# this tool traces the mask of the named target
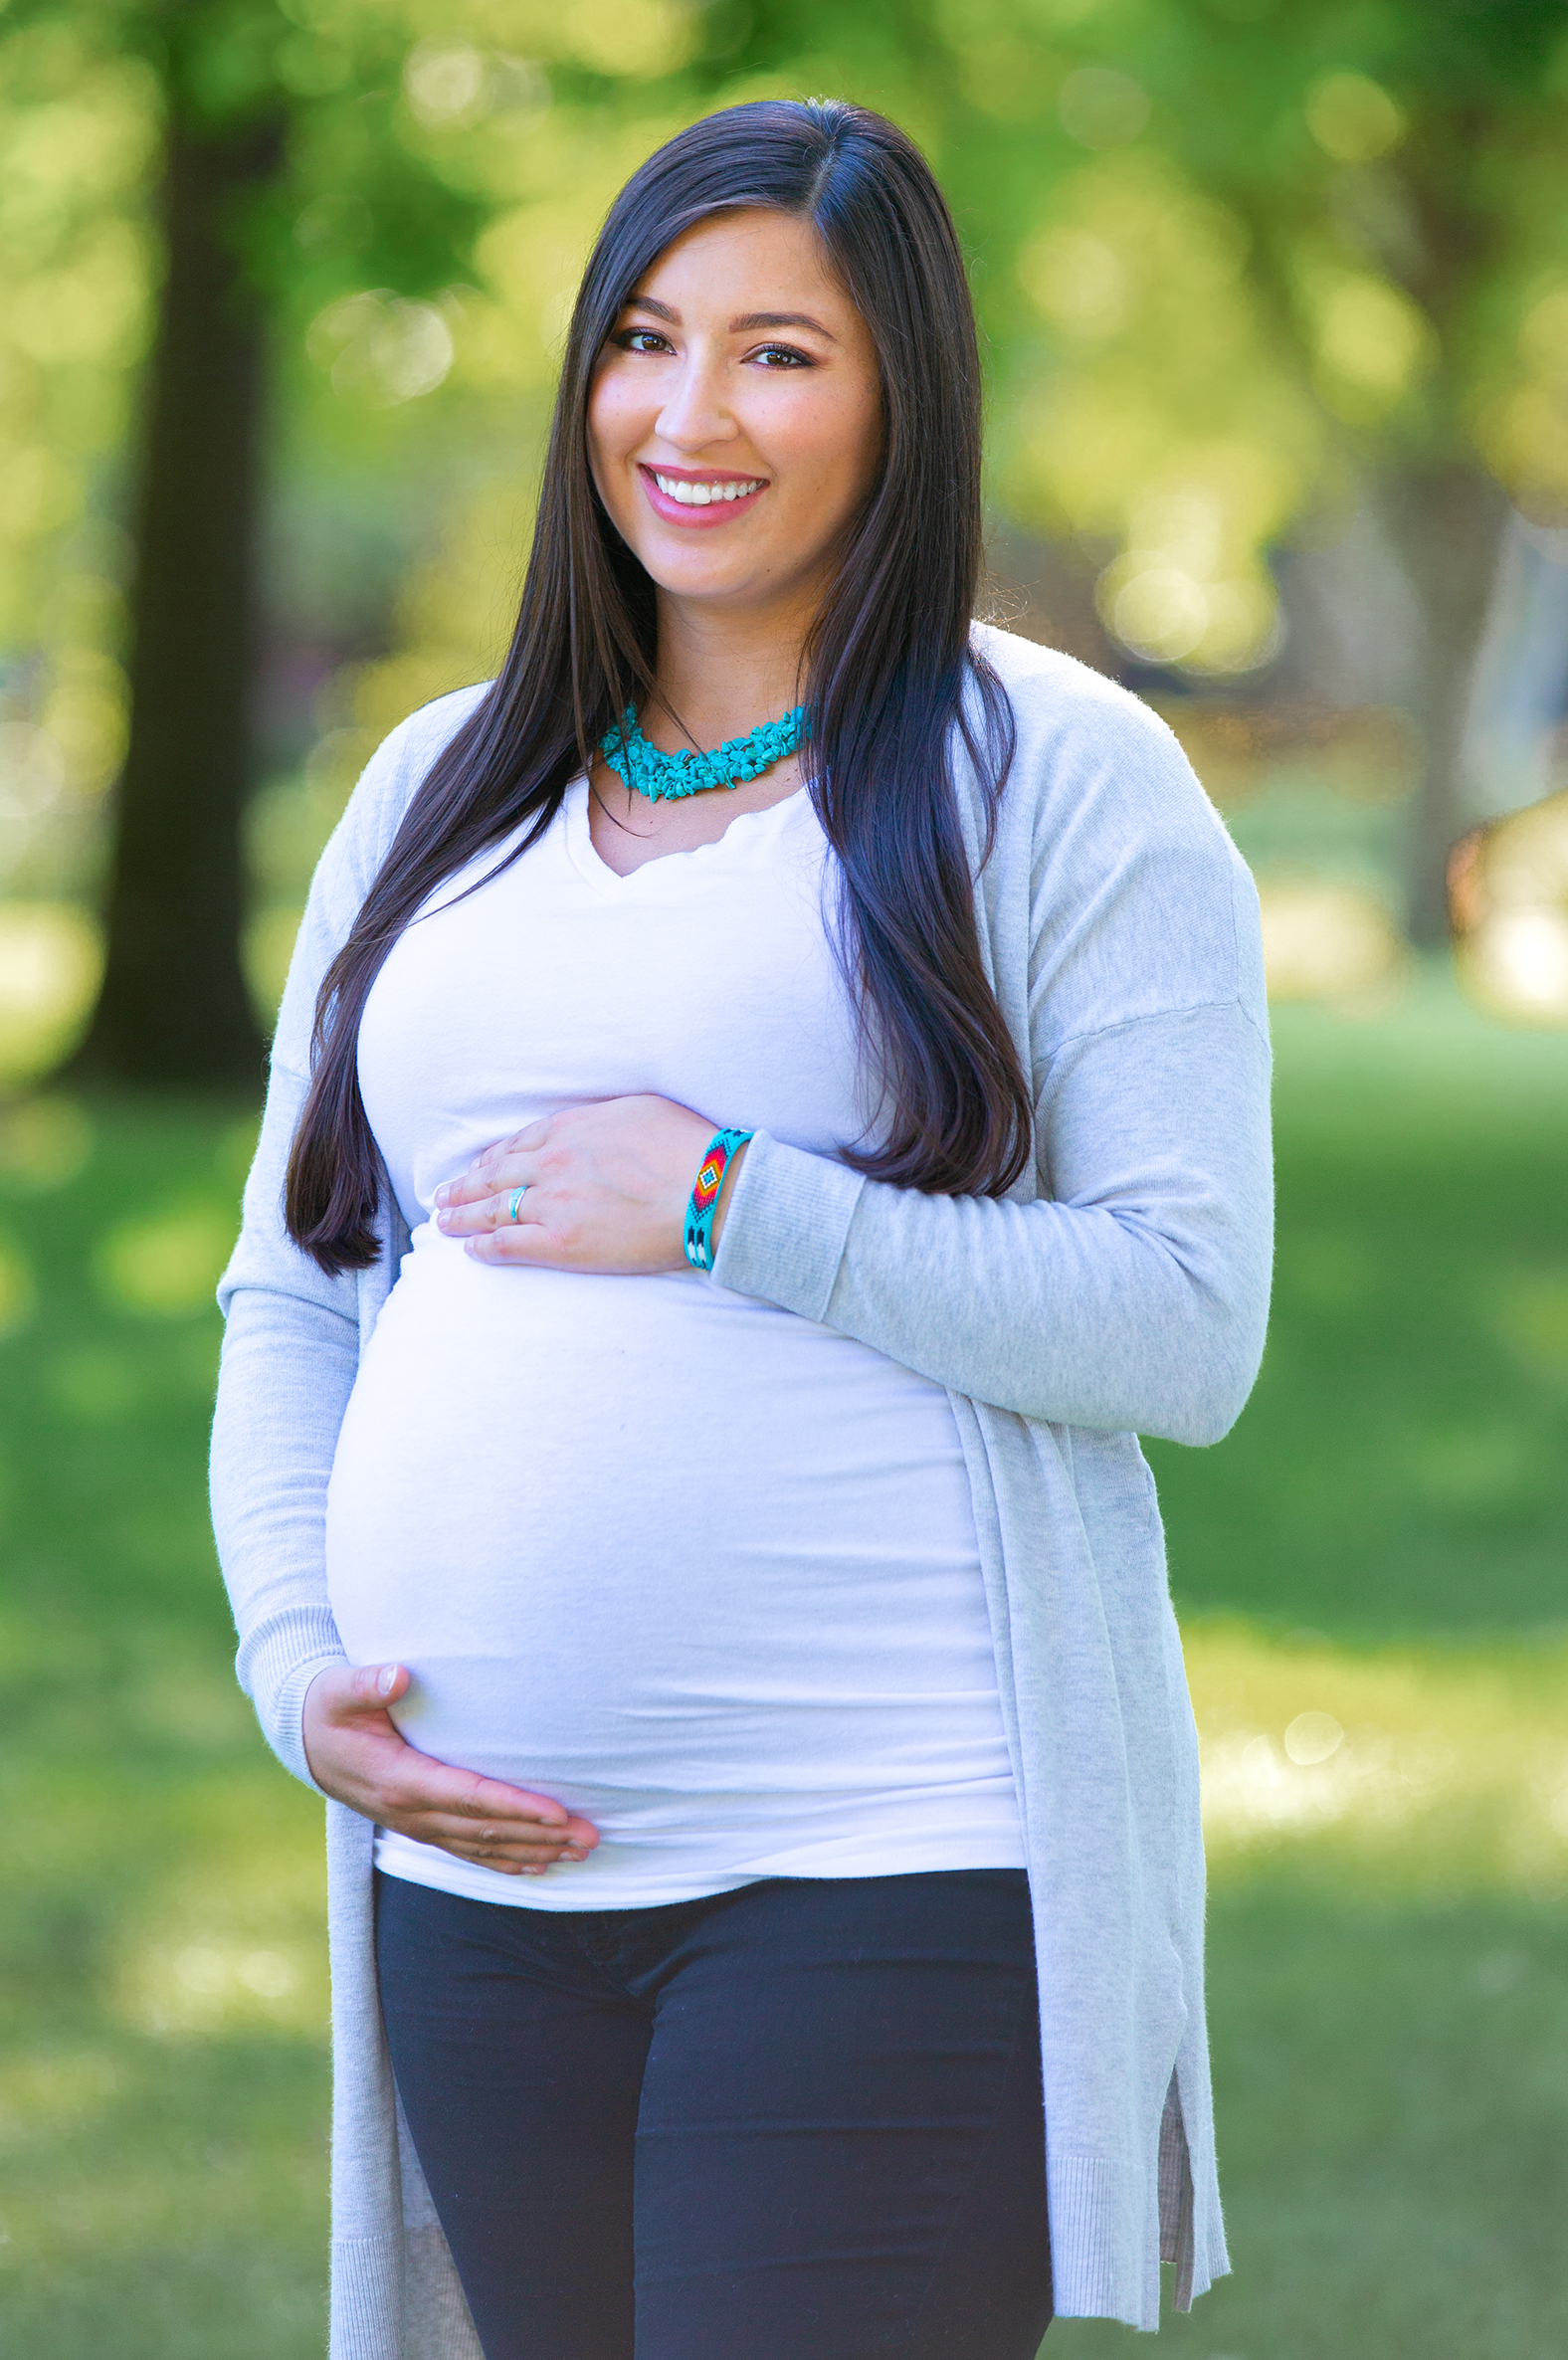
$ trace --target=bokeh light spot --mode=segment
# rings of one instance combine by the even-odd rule
[[[101,940],[98,926],[84,908],[67,902],[0,903],[0,1081],[13,1081],[41,1073],[57,1061],[88,1014],[98,990],[101,967]]]
[[[1188,572],[1170,565],[1155,564],[1137,567],[1112,589],[1106,601],[1110,626],[1117,638],[1134,653],[1152,661],[1177,661],[1191,654],[1202,639],[1209,620],[1209,605],[1204,589]]]
[[[1316,377],[1330,405],[1354,423],[1368,423],[1399,402],[1432,356],[1435,345],[1429,321],[1410,296],[1387,282],[1362,273],[1342,273],[1324,280],[1315,291],[1314,304],[1317,345]]]
[[[1046,230],[1027,243],[1021,252],[1018,265],[1021,282],[1045,317],[1063,333],[1086,341],[1112,335],[1130,317],[1134,294],[1131,276],[1122,260],[1105,240],[1086,231],[1063,227]]]
[[[91,1158],[95,1143],[94,1125],[79,1101],[61,1094],[35,1096],[16,1101],[0,1112],[0,1179],[10,1188],[42,1193],[67,1184],[79,1175]]]
[[[1063,85],[1058,103],[1059,118],[1069,137],[1088,149],[1105,149],[1126,145],[1136,139],[1147,125],[1151,111],[1150,99],[1141,85],[1125,74],[1110,68],[1088,67],[1070,74]]]
[[[403,299],[382,289],[340,298],[316,317],[305,338],[309,357],[327,372],[334,390],[346,402],[362,401],[389,408],[435,391],[449,373],[456,353],[452,331],[442,312],[432,304]]]
[[[1276,1000],[1350,1001],[1399,981],[1408,960],[1402,937],[1382,901],[1370,889],[1351,884],[1259,881],[1264,951],[1270,997]]]
[[[1568,910],[1553,908],[1519,908],[1494,911],[1482,920],[1466,943],[1466,976],[1476,996],[1512,1017],[1568,1025]]]
[[[404,64],[402,82],[405,98],[418,120],[430,127],[447,127],[475,120],[484,109],[490,71],[484,54],[471,43],[435,36],[417,43]]]
[[[1327,74],[1310,87],[1305,109],[1308,127],[1320,147],[1338,162],[1357,163],[1368,162],[1392,149],[1404,135],[1406,121],[1402,109],[1382,87],[1364,75],[1346,71]]]
[[[1290,1760],[1299,1766],[1313,1766],[1326,1761],[1336,1752],[1343,1740],[1344,1732],[1339,1720],[1322,1711],[1306,1711],[1295,1716],[1284,1730],[1284,1749]]]
[[[233,1246],[236,1225],[233,1216],[209,1206],[199,1205],[117,1225],[100,1242],[95,1260],[102,1290],[119,1306],[137,1313],[156,1316],[183,1316],[207,1308]]]

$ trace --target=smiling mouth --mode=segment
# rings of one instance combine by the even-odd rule
[[[640,472],[651,496],[657,492],[656,506],[663,504],[692,511],[714,510],[732,514],[737,506],[747,504],[768,488],[768,479],[720,476],[677,475],[640,463]]]

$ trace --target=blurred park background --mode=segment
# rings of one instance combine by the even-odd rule
[[[1568,17],[1559,0],[5,0],[0,6],[0,2343],[54,2360],[304,2360],[322,2340],[326,2032],[317,1809],[267,1757],[237,1690],[202,1495],[220,1270],[254,1131],[265,1040],[312,862],[376,739],[418,702],[490,671],[510,622],[565,308],[598,216],[630,166],[692,114],[745,96],[847,94],[890,110],[932,155],[971,257],[990,376],[991,613],[1126,681],[1173,724],[1261,883],[1276,1031],[1281,1210],[1277,1317],[1256,1400],[1218,1451],[1154,1450],[1206,1761],[1214,2032],[1235,2277],[1166,2333],[1193,2360],[1538,2360],[1568,2350],[1562,2231],[1568,2187]],[[1119,2328],[1064,2325],[1050,2347],[1097,2360],[1131,2345]]]

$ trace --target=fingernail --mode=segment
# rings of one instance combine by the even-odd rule
[[[389,1694],[396,1678],[398,1667],[389,1665],[382,1668],[378,1675],[377,1684],[379,1692],[384,1695]]]
[[[449,1184],[444,1183],[439,1185],[434,1193],[433,1202],[437,1207],[444,1206],[448,1202]]]

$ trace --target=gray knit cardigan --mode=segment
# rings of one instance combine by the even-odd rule
[[[1227,2268],[1216,2174],[1202,1967],[1204,1892],[1196,1742],[1153,1488],[1136,1434],[1211,1445],[1238,1417],[1262,1357],[1271,1258],[1270,1070],[1257,901],[1249,877],[1168,730],[1132,696],[1061,655],[976,627],[1016,710],[1019,737],[992,854],[977,876],[976,918],[987,969],[1035,1089],[1038,1153],[1006,1200],[936,1197],[873,1182],[758,1131],[737,1181],[712,1279],[850,1334],[948,1388],[965,1452],[1029,1862],[1039,1965],[1051,2236],[1057,2312],[1158,2326],[1161,2259],[1174,2264],[1181,2308]],[[300,1705],[313,1674],[344,1657],[325,1597],[323,1530],[326,1483],[357,1361],[408,1244],[395,1205],[382,1201],[380,1259],[363,1273],[328,1279],[285,1233],[281,1182],[306,1080],[314,996],[428,764],[484,690],[470,689],[431,704],[396,729],[371,760],[315,876],[277,1031],[268,1105],[236,1250],[220,1290],[228,1320],[212,1451],[214,1522],[240,1637],[238,1673],[281,1760],[306,1783]],[[396,2100],[378,2003],[371,1916],[372,1827],[332,1801],[327,1810],[335,2072],[331,2360],[481,2360],[479,2344]],[[973,866],[979,866],[978,789],[961,759],[957,794]]]

